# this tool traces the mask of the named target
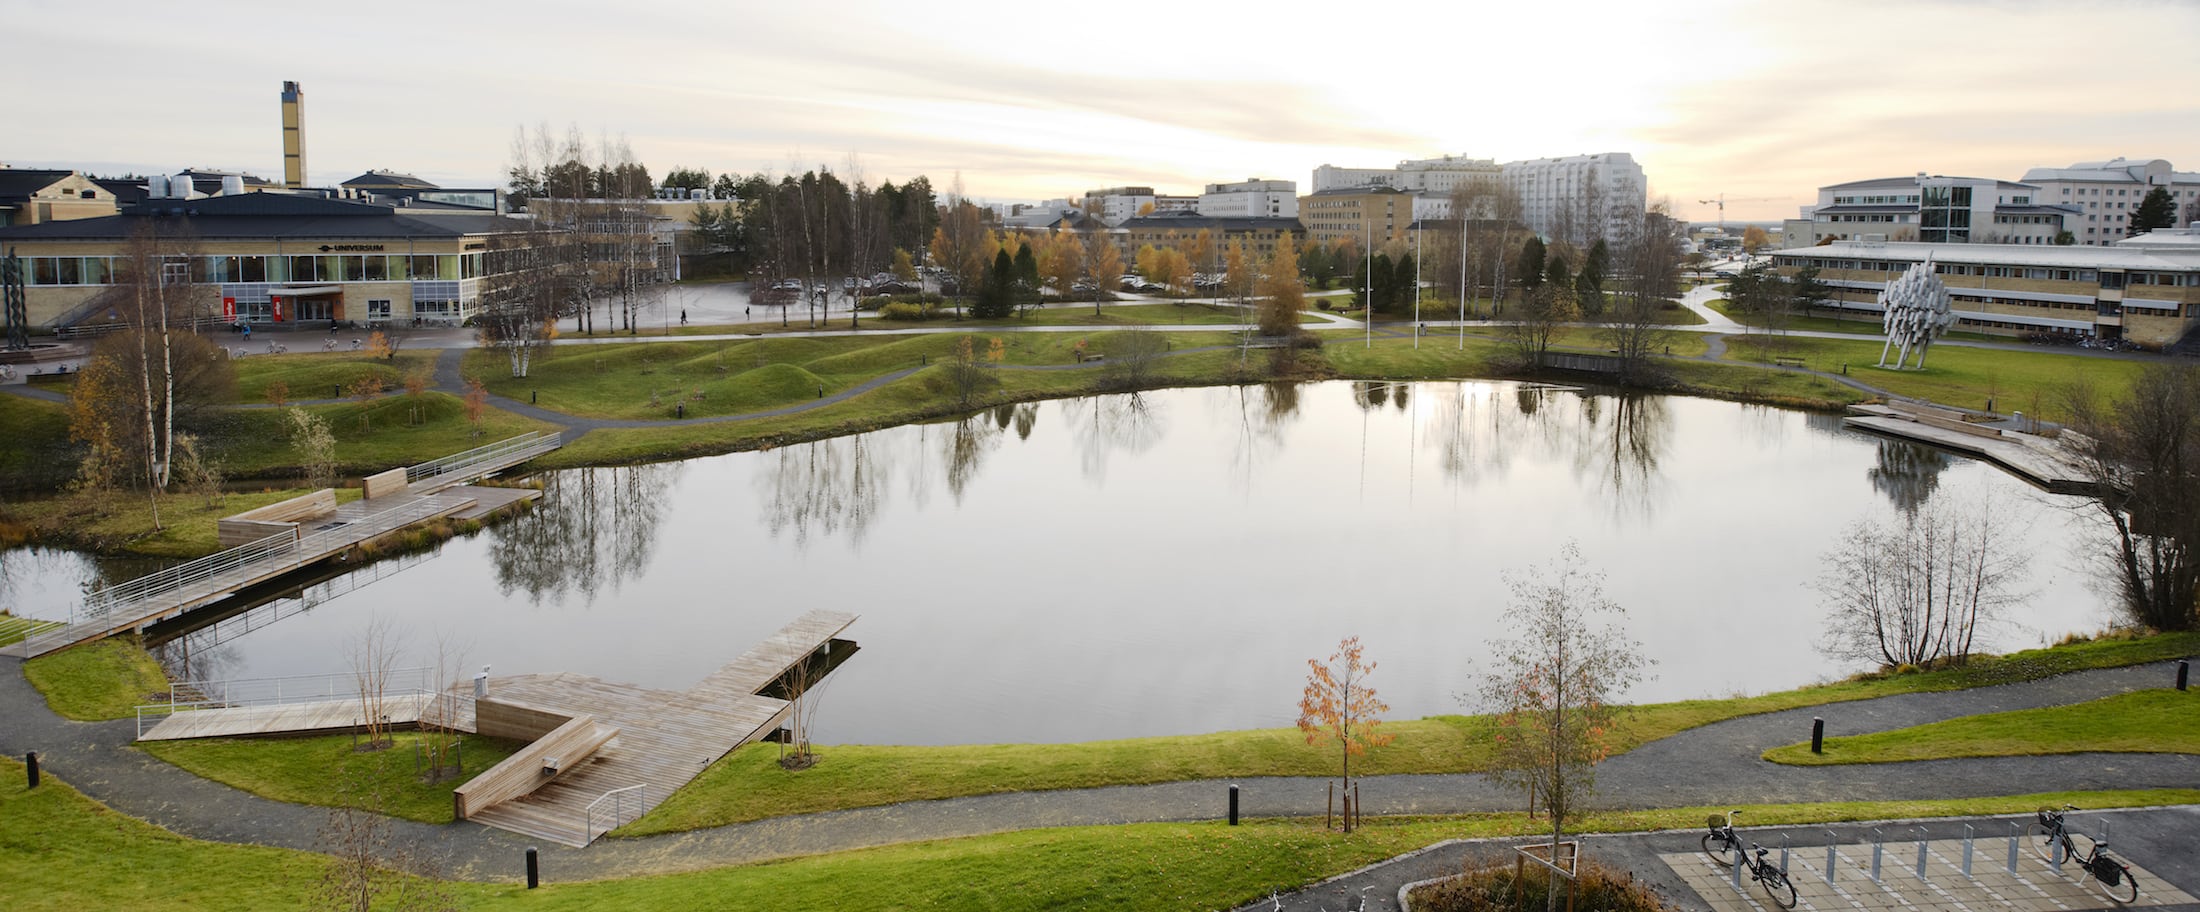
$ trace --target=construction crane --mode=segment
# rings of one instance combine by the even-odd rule
[[[1697,201],[1702,205],[1716,205],[1719,213],[1719,228],[1723,235],[1725,231],[1724,214],[1724,206],[1729,201],[1722,193],[1716,199],[1705,199]],[[1737,202],[1775,201],[1780,198],[1739,198],[1732,201]]]

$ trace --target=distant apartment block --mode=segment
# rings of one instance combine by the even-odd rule
[[[1647,205],[1647,182],[1643,171],[1629,153],[1602,153],[1497,163],[1492,160],[1453,156],[1403,161],[1388,169],[1344,168],[1326,164],[1315,169],[1313,183],[1315,196],[1328,191],[1383,188],[1412,194],[1422,200],[1417,208],[1420,218],[1450,218],[1448,198],[1455,189],[1478,179],[1495,180],[1520,195],[1523,221],[1532,231],[1548,236],[1585,240],[1592,236],[1613,237],[1624,233],[1627,225],[1639,220]],[[1310,227],[1316,216],[1306,215]]]
[[[1903,242],[2051,245],[2064,230],[2070,230],[2078,209],[2050,202],[2043,187],[2031,183],[1919,173],[1913,176],[1871,179],[1820,187],[1817,204],[1803,208],[1801,218],[1783,222],[1783,235],[1791,245],[1811,244],[1830,238],[1835,240],[1858,239]]]
[[[2076,211],[2066,225],[2077,245],[2111,245],[2129,234],[2131,215],[2145,196],[2156,186],[2168,190],[2182,224],[2200,219],[2200,173],[2174,171],[2170,162],[2160,159],[2134,161],[2119,157],[2108,161],[2076,163],[2064,168],[2032,168],[2025,173],[2023,182],[2039,187],[2041,201],[2073,207]]]
[[[1295,181],[1252,178],[1241,182],[1207,184],[1196,206],[1199,215],[1213,217],[1240,217],[1295,218],[1298,214],[1298,198]]]
[[[1415,219],[1415,194],[1394,187],[1379,186],[1359,188],[1344,187],[1320,190],[1299,199],[1299,218],[1312,242],[1326,243],[1345,237],[1363,246],[1371,244],[1378,246],[1393,238],[1404,238]]]

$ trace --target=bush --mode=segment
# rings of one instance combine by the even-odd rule
[[[923,321],[937,318],[940,312],[937,305],[932,303],[912,303],[896,301],[884,304],[877,309],[879,318],[889,320]]]
[[[1509,859],[1469,858],[1466,874],[1414,890],[1411,894],[1413,909],[1434,912],[1485,912],[1545,909],[1550,877],[1543,869],[1529,864],[1521,883],[1515,883],[1514,867]],[[1647,882],[1634,880],[1631,873],[1609,869],[1588,856],[1583,858],[1572,908],[1610,912],[1668,912],[1676,907],[1667,904]]]

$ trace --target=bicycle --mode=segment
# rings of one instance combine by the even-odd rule
[[[1700,839],[1706,854],[1722,867],[1729,867],[1735,864],[1738,855],[1751,877],[1780,908],[1793,909],[1798,901],[1797,891],[1784,871],[1766,859],[1769,850],[1753,843],[1749,845],[1753,853],[1745,855],[1741,850],[1742,843],[1731,822],[1740,814],[1738,810],[1726,815],[1711,815],[1708,820],[1709,832]]]
[[[2078,809],[2067,804],[2062,810],[2043,808],[2037,813],[2037,821],[2027,828],[2027,840],[2042,859],[2052,864],[2058,860],[2074,862],[2089,876],[2100,883],[2104,893],[2110,900],[2120,903],[2133,903],[2138,895],[2137,882],[2128,867],[2104,854],[2107,842],[2070,832],[2065,823],[2065,811]]]

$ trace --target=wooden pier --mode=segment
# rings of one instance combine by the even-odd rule
[[[392,470],[366,479],[365,498],[335,506],[333,492],[323,491],[227,517],[219,523],[224,542],[236,543],[224,551],[94,593],[67,625],[34,633],[3,651],[28,659],[81,643],[136,629],[226,599],[244,587],[272,580],[404,527],[444,517],[477,518],[541,493],[532,489],[488,488],[460,484],[510,467],[559,446],[556,434],[529,434],[419,466]]]
[[[550,841],[578,847],[655,807],[726,754],[775,730],[791,710],[789,701],[763,695],[798,665],[845,641],[835,639],[857,618],[850,613],[811,610],[686,691],[648,689],[577,674],[523,675],[491,679],[486,697],[475,702],[475,729],[487,735],[542,737],[572,719],[590,715],[597,726],[615,728],[618,734],[587,758],[562,757],[555,776],[545,777],[538,760],[515,754],[515,769],[491,769],[460,789],[491,790],[510,777],[547,779],[528,794],[464,814],[466,819]],[[621,799],[613,809],[603,800],[616,792]]]
[[[2094,486],[2062,440],[1963,420],[1965,413],[1940,407],[1892,400],[1884,404],[1862,404],[1849,407],[1852,414],[1843,420],[1844,425],[1930,445],[1986,460],[2051,493],[2085,494]]]
[[[150,725],[138,739],[144,741],[268,735],[296,735],[360,730],[364,725],[363,703],[357,696],[260,706],[206,708],[175,712]],[[407,728],[417,725],[437,700],[450,698],[442,695],[415,692],[387,696],[382,703],[384,726]]]

